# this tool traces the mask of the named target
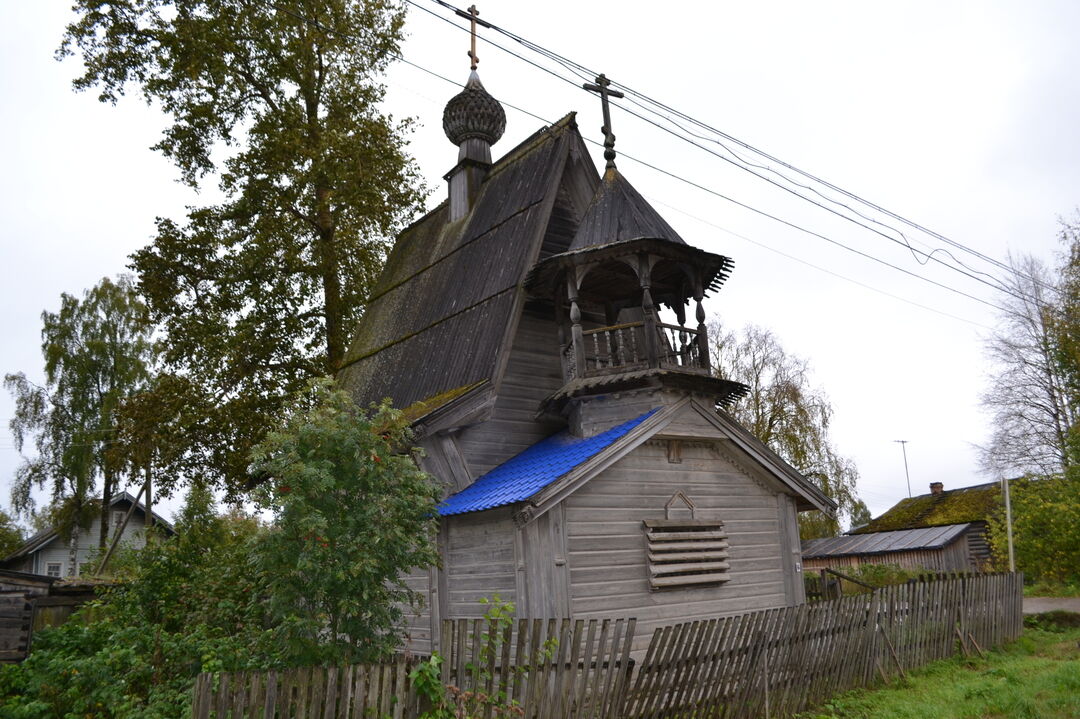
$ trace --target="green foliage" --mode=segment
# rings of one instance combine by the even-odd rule
[[[108,504],[130,462],[116,443],[120,410],[124,401],[147,381],[152,352],[146,307],[137,299],[131,278],[122,275],[115,283],[106,277],[80,299],[63,293],[59,313],[43,312],[42,346],[46,380],[44,388],[31,383],[22,372],[5,376],[5,385],[15,398],[16,409],[10,425],[19,452],[31,443],[37,453],[19,466],[12,489],[12,503],[16,511],[28,515],[33,511],[32,488],[50,486],[54,519],[64,534],[88,525],[96,506],[102,517],[101,546],[108,534]],[[100,502],[94,504],[95,491],[100,479]]]
[[[215,513],[212,492],[205,483],[193,484],[176,522],[177,536],[121,553],[113,566],[117,585],[105,591],[96,603],[67,624],[38,633],[27,661],[0,669],[0,716],[40,719],[157,717],[178,719],[189,715],[192,684],[199,672],[251,670],[374,659],[398,642],[401,607],[418,598],[405,587],[398,573],[436,562],[432,539],[437,491],[408,455],[408,426],[400,413],[383,406],[368,417],[328,381],[314,382],[298,399],[279,429],[269,434],[254,457],[254,467],[271,478],[258,493],[262,502],[276,512],[276,523],[269,527],[236,510],[224,515]]]
[[[1066,477],[1042,479],[1037,478],[1013,480],[1009,483],[1013,520],[1013,541],[1017,568],[1032,580],[1080,584],[1080,467],[1072,467]],[[1007,534],[1003,515],[998,515],[993,519],[991,535],[995,557],[1000,565],[1007,565]]]
[[[408,454],[410,433],[402,413],[383,404],[369,417],[359,411],[349,396],[327,380],[313,381],[297,400],[279,429],[272,431],[253,453],[253,471],[269,478],[254,494],[259,504],[275,512],[275,525],[258,547],[259,570],[267,577],[272,616],[284,626],[290,654],[310,663],[351,662],[374,659],[395,645],[403,607],[422,599],[406,587],[402,576],[412,568],[433,566],[439,559],[434,547],[435,511],[440,491]]]
[[[393,0],[326,0],[253,3],[242,0],[75,0],[76,21],[69,25],[60,54],[79,54],[86,72],[74,82],[77,89],[97,88],[103,101],[113,102],[134,87],[172,119],[156,149],[176,163],[185,182],[197,187],[214,174],[225,197],[220,205],[190,209],[186,222],[160,218],[154,243],[133,255],[132,263],[153,318],[163,329],[165,366],[176,376],[153,403],[166,411],[164,436],[181,448],[163,453],[167,476],[200,475],[240,492],[246,483],[248,456],[288,399],[309,378],[336,373],[345,354],[347,333],[359,318],[393,236],[423,198],[417,170],[404,151],[411,124],[382,115],[377,107],[385,92],[378,79],[398,50],[405,11]]]
[[[817,511],[802,513],[799,518],[801,539],[807,539],[838,535],[841,520],[846,517],[849,525],[859,523],[870,516],[866,507],[856,494],[858,472],[853,462],[838,453],[829,438],[829,427],[833,411],[824,391],[811,387],[808,361],[788,353],[770,331],[750,324],[739,332],[727,330],[714,319],[709,326],[712,364],[719,377],[744,383],[750,387],[750,393],[730,409],[731,414],[753,434],[795,468],[838,504],[838,516],[834,519]]]
[[[0,668],[0,715],[19,719],[186,717],[190,712],[190,693],[195,676],[202,671],[253,669],[279,665],[286,660],[264,610],[265,582],[251,568],[254,547],[262,531],[253,519],[215,516],[207,493],[194,489],[177,524],[179,536],[125,553],[114,566],[122,583],[103,592],[98,601],[80,611],[67,624],[35,633],[33,651],[23,663]]]
[[[6,557],[20,547],[26,539],[22,528],[11,515],[0,509],[0,558]]]

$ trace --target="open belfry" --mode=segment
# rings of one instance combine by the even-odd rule
[[[636,617],[638,642],[645,644],[656,626],[804,602],[797,511],[836,509],[832,501],[722,410],[748,390],[744,385],[716,376],[710,366],[705,306],[716,313],[720,288],[734,266],[730,258],[689,246],[618,170],[609,98],[621,96],[604,75],[585,86],[602,100],[605,168],[597,172],[572,113],[528,137],[495,161],[491,153],[506,129],[505,111],[479,80],[475,44],[476,8],[471,8],[474,34],[469,81],[446,105],[442,126],[459,155],[446,176],[449,198],[400,234],[354,337],[340,379],[362,406],[388,397],[413,420],[423,468],[445,486],[438,536],[442,565],[409,576],[409,583],[429,600],[410,621],[410,645],[419,652],[438,647],[441,619],[482,616],[493,595],[514,603],[517,617]]]

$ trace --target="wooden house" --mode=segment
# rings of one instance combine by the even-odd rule
[[[33,535],[17,550],[0,561],[0,568],[55,578],[80,576],[83,572],[83,566],[97,550],[101,524],[100,517],[95,516],[90,526],[73,534],[70,539],[65,539],[55,527],[49,527]],[[114,530],[121,525],[125,515],[132,509],[131,517],[123,531],[120,543],[141,548],[145,544],[146,510],[129,492],[115,494],[110,503],[111,518],[110,525]],[[154,521],[164,532],[173,533],[172,525],[154,512]]]
[[[949,490],[945,490],[941,481],[929,484],[930,493],[903,499],[883,514],[864,525],[850,530],[850,535],[887,534],[900,531],[964,526],[963,530],[956,538],[962,539],[965,556],[961,566],[957,566],[959,559],[935,559],[929,556],[922,557],[929,565],[916,564],[917,557],[896,555],[894,563],[907,567],[935,568],[934,563],[947,562],[950,569],[980,571],[987,569],[991,562],[991,551],[988,536],[990,519],[1003,513],[1003,501],[1000,482],[993,482]],[[960,552],[958,548],[949,551]]]
[[[444,111],[443,128],[460,153],[448,175],[449,198],[400,234],[355,334],[339,378],[362,405],[388,397],[414,420],[424,468],[446,486],[439,537],[442,566],[410,575],[409,584],[429,599],[410,627],[412,646],[420,652],[438,646],[440,619],[483,616],[485,598],[497,595],[514,603],[519,617],[637,617],[640,641],[647,641],[653,626],[804,602],[797,511],[835,511],[834,503],[721,409],[747,390],[746,386],[715,376],[710,365],[703,301],[717,294],[732,268],[732,259],[689,246],[617,169],[609,118],[605,121],[607,167],[598,174],[571,114],[530,136],[494,162],[490,151],[505,127],[505,114],[474,74]],[[597,78],[605,103],[608,86]]]

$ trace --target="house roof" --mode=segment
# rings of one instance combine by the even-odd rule
[[[959,539],[972,526],[972,522],[951,525],[894,531],[868,533],[810,540],[803,543],[802,552],[804,559],[876,554],[891,552],[936,549],[944,547]]]
[[[31,554],[55,539],[59,534],[56,527],[48,527],[31,536],[24,544],[7,556],[0,560],[0,564]],[[115,507],[119,504],[124,503],[128,505],[135,503],[138,510],[145,514],[145,506],[140,502],[136,502],[136,498],[128,492],[124,491],[114,495],[110,502],[110,507]],[[155,523],[165,526],[169,533],[175,533],[173,526],[156,512],[151,512]]]
[[[928,494],[903,499],[885,513],[862,526],[852,530],[852,534],[857,534],[949,525],[970,522],[985,522],[1001,505],[1000,484],[994,482],[945,491],[940,494]]]
[[[593,437],[575,437],[567,431],[560,432],[532,446],[483,475],[467,488],[447,498],[437,511],[441,516],[445,516],[489,509],[526,500],[609,447],[655,413],[656,408]]]
[[[496,383],[501,351],[509,341],[525,275],[537,260],[568,155],[575,146],[587,156],[572,113],[550,127],[543,128],[495,163],[484,180],[469,215],[451,223],[446,202],[400,233],[358,326],[338,378],[361,406],[389,397],[395,406],[403,408],[449,396],[456,396],[485,381]]]

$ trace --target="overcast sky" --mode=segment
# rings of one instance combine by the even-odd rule
[[[486,0],[481,16],[790,163],[984,254],[1003,260],[1010,251],[1054,259],[1058,217],[1073,215],[1080,200],[1080,90],[1074,74],[1080,65],[1080,2],[833,2],[677,3]],[[979,410],[979,394],[990,385],[981,342],[995,322],[994,310],[754,213],[620,156],[619,167],[689,243],[735,258],[733,277],[705,307],[732,327],[752,322],[773,330],[788,351],[806,358],[834,406],[834,444],[860,468],[860,493],[876,516],[908,493],[898,439],[906,439],[914,494],[935,480],[952,489],[988,480],[977,472],[975,446],[989,436],[989,420]],[[0,134],[7,139],[0,182],[0,265],[3,269],[0,370],[41,378],[40,312],[57,309],[61,292],[80,293],[104,277],[124,271],[127,256],[150,240],[155,216],[182,218],[184,205],[211,201],[178,185],[174,167],[149,150],[165,123],[133,94],[115,108],[69,88],[79,64],[52,58],[70,14],[66,3],[0,0]],[[942,267],[924,267],[903,247],[823,212],[614,108],[618,150],[756,208],[984,300],[999,301],[989,288]],[[479,74],[491,94],[550,121],[575,110],[585,137],[600,140],[600,103],[587,93],[481,42]],[[419,121],[411,148],[432,190],[432,205],[446,194],[442,176],[457,158],[441,130],[441,112],[454,86],[400,63],[389,74],[388,112]],[[468,35],[415,8],[410,8],[405,58],[463,84],[468,74]],[[496,158],[543,124],[508,107],[507,135],[493,148]],[[18,456],[8,434],[0,439],[0,505],[5,503]],[[943,245],[926,235],[909,235],[926,250]],[[0,396],[0,417],[10,418],[13,402]],[[449,18],[429,0],[416,2]],[[506,45],[507,39],[483,30],[483,35]]]

